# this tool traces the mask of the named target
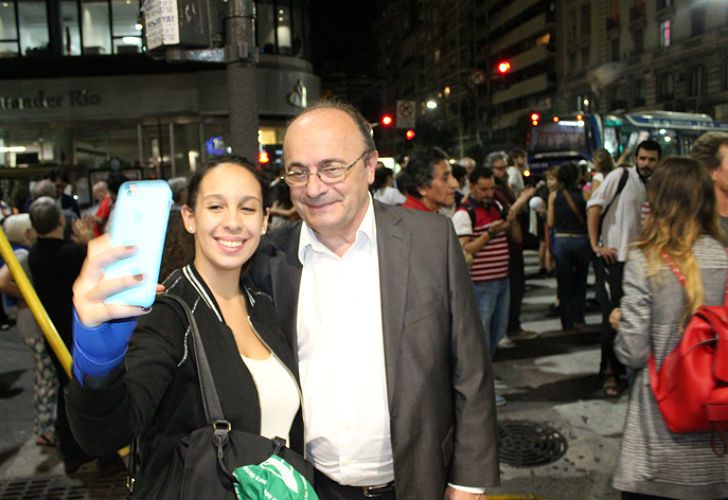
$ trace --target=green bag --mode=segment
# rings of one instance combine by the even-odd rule
[[[319,500],[312,486],[298,471],[285,460],[279,456],[274,454],[262,463],[243,466],[235,469],[233,474],[237,480],[235,484],[235,489],[238,500],[258,500],[262,499],[275,500]]]

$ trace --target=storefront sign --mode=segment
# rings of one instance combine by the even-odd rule
[[[65,95],[46,95],[44,91],[40,90],[33,96],[9,97],[11,96],[0,96],[0,110],[13,110],[42,109],[68,107],[81,107],[98,106],[101,102],[101,98],[98,94],[91,93],[86,90],[71,90]]]

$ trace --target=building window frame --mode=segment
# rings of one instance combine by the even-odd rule
[[[671,19],[667,18],[659,22],[658,35],[659,36],[658,43],[659,48],[663,49],[668,48],[671,44],[671,36],[672,32]]]

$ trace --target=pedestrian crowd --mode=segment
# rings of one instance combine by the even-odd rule
[[[284,138],[284,164],[279,176],[268,180],[255,165],[234,155],[211,159],[188,179],[170,179],[173,197],[160,278],[160,297],[151,309],[106,304],[105,298],[148,277],[104,278],[103,268],[134,253],[133,247],[114,247],[105,233],[113,222],[115,197],[124,178],[116,174],[92,186],[97,206],[84,217],[66,190],[62,171],[35,185],[31,198],[5,217],[4,228],[17,256],[74,360],[71,378],[44,342],[6,266],[0,269],[0,291],[18,300],[17,327],[35,358],[36,443],[59,447],[68,475],[90,460],[98,460],[99,471],[119,469],[118,449],[133,442],[135,498],[188,498],[196,481],[194,435],[211,424],[202,377],[206,365],[228,427],[276,444],[292,457],[304,457],[313,469],[301,471],[322,499],[482,499],[499,481],[495,408],[508,403],[497,391],[492,362],[497,349],[538,336],[520,324],[526,278],[523,248],[538,250],[540,275],[556,277],[557,291],[548,313],[557,316],[565,333],[584,332],[588,307],[600,308],[600,391],[609,399],[630,391],[627,415],[613,486],[626,498],[728,498],[728,457],[715,457],[715,432],[671,432],[660,413],[647,364],[658,369],[680,342],[683,329],[700,306],[723,306],[728,293],[728,134],[710,131],[696,140],[689,157],[663,157],[659,143],[648,138],[637,145],[631,158],[616,165],[608,150],[594,150],[592,167],[568,162],[545,171],[542,179],[530,174],[525,150],[493,151],[479,163],[469,157],[453,163],[442,149],[432,148],[412,153],[397,174],[379,161],[369,124],[356,109],[333,100],[308,108],[290,122]],[[233,482],[224,474],[203,479],[234,494]],[[595,300],[587,300],[589,268],[594,267]]]

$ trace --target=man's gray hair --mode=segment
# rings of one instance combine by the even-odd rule
[[[488,154],[485,159],[484,166],[491,168],[494,162],[499,160],[503,160],[508,166],[509,162],[509,157],[505,151],[496,151]]]
[[[45,235],[51,232],[60,226],[63,215],[61,209],[56,203],[55,199],[47,196],[43,196],[32,202],[29,208],[29,214],[32,225],[38,235]]]
[[[34,199],[40,198],[45,196],[53,198],[56,198],[57,194],[56,187],[52,181],[48,179],[43,179],[35,184],[32,191],[32,195]]]

